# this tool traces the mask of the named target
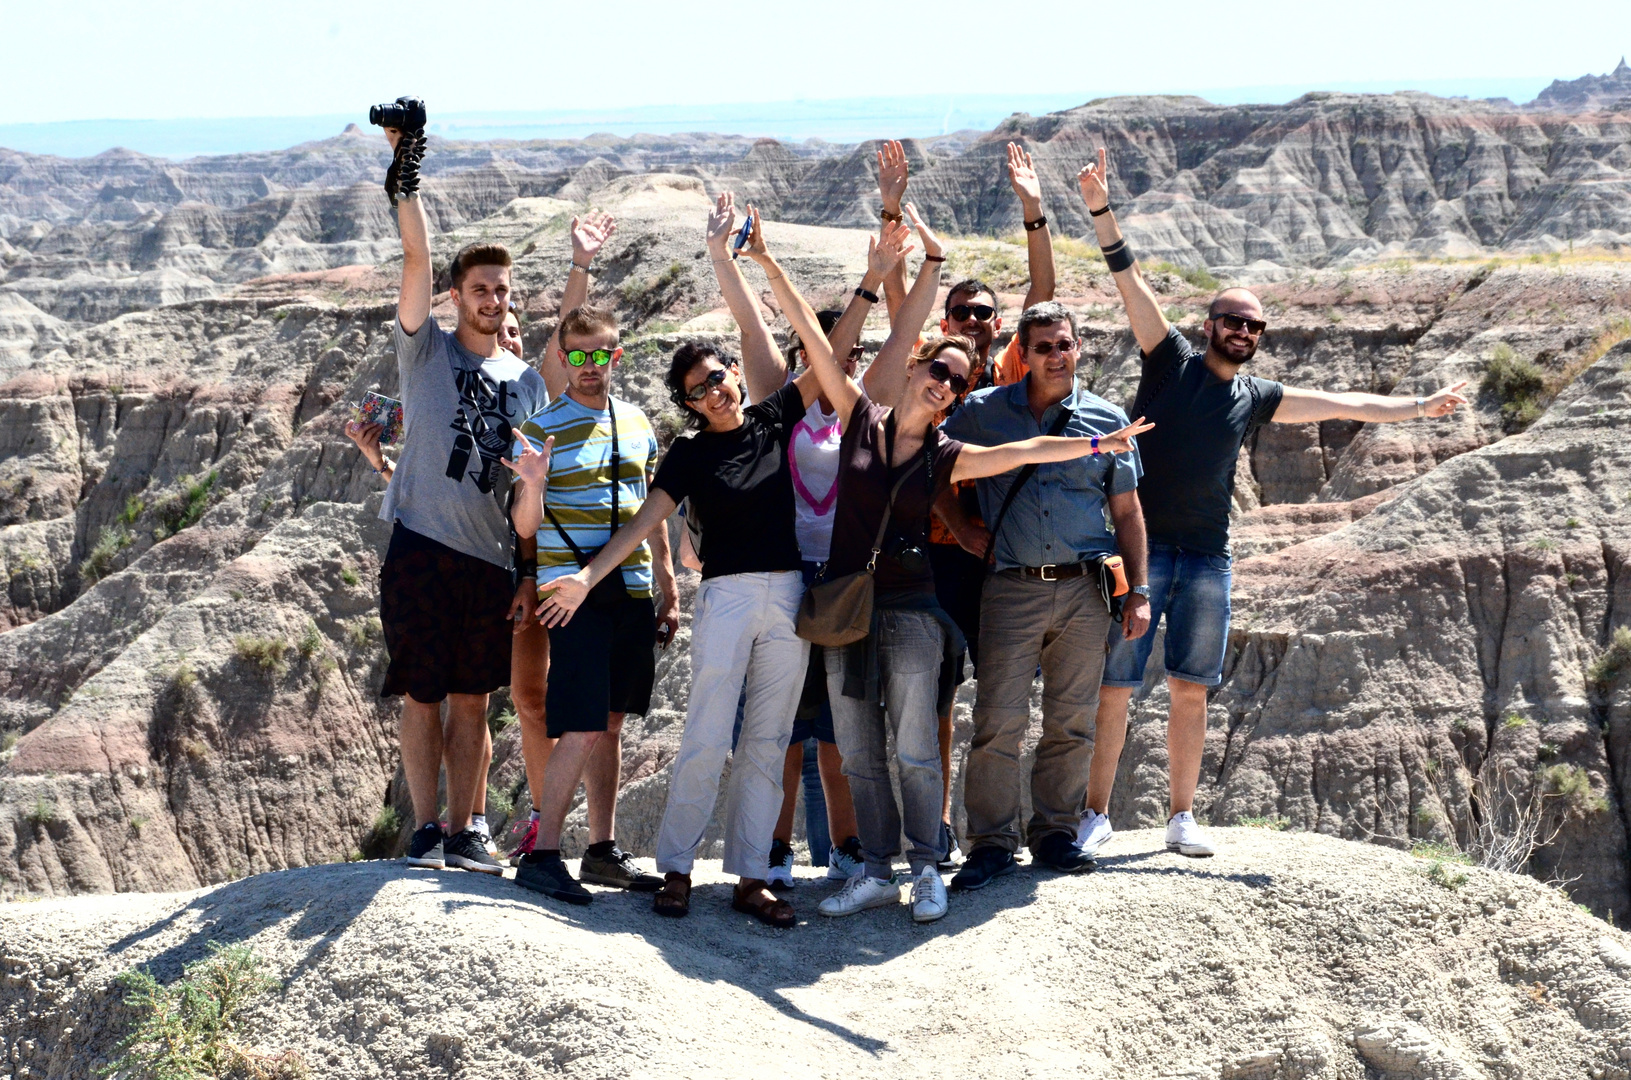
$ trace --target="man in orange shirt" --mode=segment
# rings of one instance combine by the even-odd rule
[[[936,583],[937,600],[966,636],[970,664],[977,665],[980,600],[989,536],[980,517],[973,483],[955,485],[936,503],[936,515],[931,521],[928,552]],[[1028,371],[1015,337],[992,362],[991,351],[1002,325],[999,302],[992,287],[972,277],[953,284],[946,295],[939,328],[942,335],[963,335],[976,345],[968,390],[1018,382]],[[1020,200],[1026,236],[1030,280],[1023,307],[1054,299],[1055,273],[1051,235],[1042,208],[1041,185],[1029,154],[1016,143],[1007,144],[1008,181]],[[901,221],[901,203],[907,187],[909,170],[904,149],[899,141],[885,141],[877,152],[882,221],[887,224]],[[940,869],[956,869],[958,848],[950,820],[952,718],[949,711],[940,718],[939,737],[944,787],[942,819],[947,836],[947,856]],[[892,322],[906,295],[905,269],[898,266],[883,282],[887,310]]]

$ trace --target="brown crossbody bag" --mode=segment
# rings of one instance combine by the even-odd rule
[[[821,580],[825,567],[806,592],[802,600],[795,627],[798,636],[815,644],[830,647],[846,646],[865,637],[870,633],[875,597],[875,568],[891,518],[894,501],[903,484],[923,465],[924,457],[918,456],[892,487],[866,568],[825,583]]]

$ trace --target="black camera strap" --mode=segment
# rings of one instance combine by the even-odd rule
[[[989,566],[993,563],[994,550],[997,537],[1002,524],[1011,506],[1019,491],[1031,478],[1038,469],[1038,463],[1029,463],[1022,468],[1008,489],[994,522],[990,527],[988,543],[983,558],[984,563]],[[1071,409],[1062,407],[1060,414],[1044,434],[1048,436],[1059,436],[1068,424],[1074,413]]]

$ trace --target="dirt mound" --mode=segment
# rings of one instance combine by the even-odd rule
[[[655,918],[643,897],[601,891],[590,908],[568,908],[480,874],[409,871],[389,863],[340,864],[262,875],[197,893],[54,900],[0,907],[5,988],[0,1030],[12,1050],[0,1076],[94,1076],[134,1017],[112,979],[138,965],[169,983],[212,942],[248,944],[285,986],[257,1007],[249,1031],[261,1051],[296,1050],[321,1077],[715,1076],[751,1061],[787,1077],[904,1074],[944,1077],[1476,1078],[1631,1076],[1631,939],[1529,878],[1443,864],[1319,835],[1227,829],[1221,857],[1195,862],[1165,853],[1157,831],[1118,835],[1095,874],[1069,879],[1026,868],[976,894],[955,894],[946,920],[917,927],[904,908],[827,921],[813,911],[828,884],[804,879],[792,894],[802,925],[778,933],[728,909],[729,889],[715,864],[700,867],[692,917],[679,922]]]

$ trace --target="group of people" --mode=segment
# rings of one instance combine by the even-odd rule
[[[993,357],[1002,321],[995,291],[974,279],[946,291],[937,337],[921,333],[939,299],[945,247],[905,196],[910,169],[899,142],[879,149],[881,229],[868,243],[867,269],[843,312],[815,312],[772,256],[756,208],[738,209],[729,191],[716,199],[704,236],[721,292],[740,330],[740,357],[703,341],[680,345],[668,364],[666,387],[693,430],[662,451],[647,415],[610,392],[622,352],[616,315],[589,300],[591,262],[616,228],[602,213],[575,219],[563,312],[536,370],[522,361],[507,250],[493,243],[464,247],[450,268],[456,331],[436,325],[428,234],[415,187],[423,140],[390,129],[404,262],[396,340],[406,432],[394,471],[379,452],[374,428],[347,428],[388,483],[380,516],[394,526],[379,583],[389,665],[382,693],[404,695],[401,756],[416,816],[407,863],[502,873],[484,823],[488,694],[509,684],[520,724],[533,815],[517,857],[516,884],[572,904],[592,901],[584,882],[652,893],[658,915],[688,913],[692,871],[729,765],[722,852],[736,907],[773,926],[793,926],[791,819],[809,738],[829,835],[828,876],[843,882],[818,908],[833,917],[908,901],[914,921],[941,919],[952,890],[973,890],[1014,869],[1022,846],[1033,864],[1063,873],[1087,872],[1112,833],[1107,814],[1130,703],[1164,616],[1170,786],[1167,848],[1197,858],[1216,850],[1192,814],[1204,740],[1207,689],[1221,683],[1229,622],[1229,517],[1236,457],[1259,425],[1343,418],[1382,422],[1446,415],[1465,401],[1454,386],[1417,399],[1300,390],[1242,373],[1267,329],[1260,301],[1246,289],[1225,289],[1209,305],[1201,351],[1167,321],[1114,220],[1104,150],[1077,180],[1144,360],[1133,419],[1077,383],[1081,343],[1073,314],[1053,299],[1052,247],[1036,174],[1024,149],[1010,144],[1007,171],[1024,213],[1032,281],[1012,339]],[[679,511],[687,563],[702,571],[692,614],[689,699],[651,874],[615,844],[622,718],[650,707],[657,651],[671,641],[681,619],[667,523]],[[950,707],[967,661],[977,679],[962,858],[950,822]],[[813,647],[813,597],[863,582],[873,601],[858,641]],[[1042,679],[1042,731],[1029,777],[1032,813],[1021,821],[1021,754],[1037,671]],[[559,840],[580,782],[585,786],[590,841],[574,878]],[[793,336],[781,353],[742,267],[757,263]],[[892,329],[863,373],[862,323],[882,301]],[[446,822],[436,796],[446,762]]]

